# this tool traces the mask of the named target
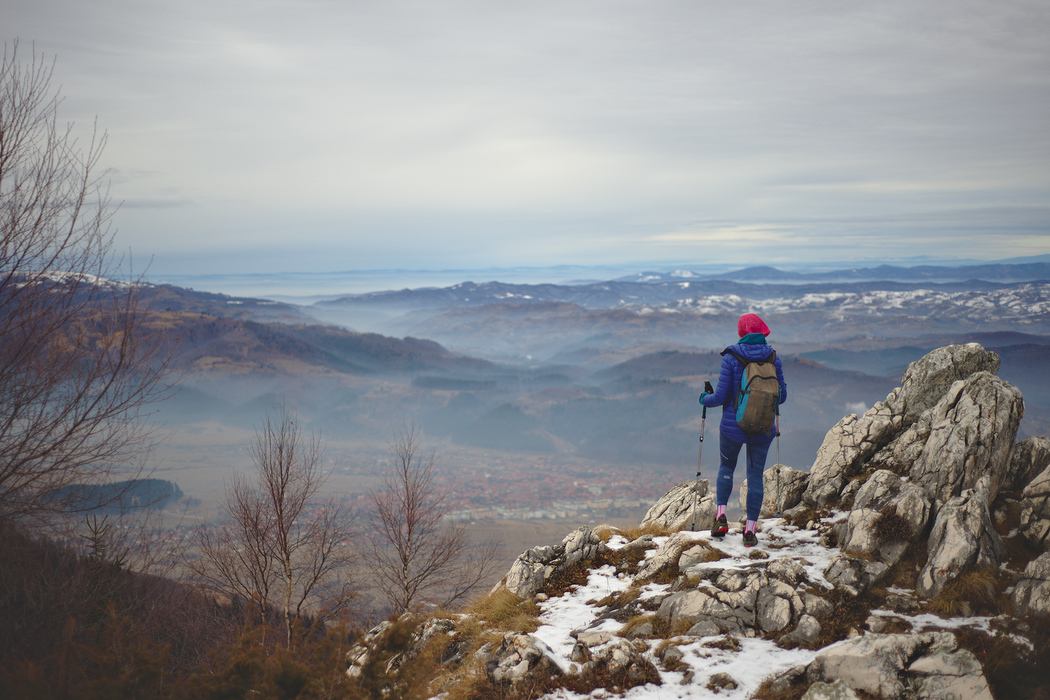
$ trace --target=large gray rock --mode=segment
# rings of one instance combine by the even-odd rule
[[[684,481],[675,486],[662,497],[649,509],[640,524],[641,528],[652,525],[664,527],[670,530],[690,529],[695,520],[697,530],[709,529],[713,525],[715,508],[715,496],[710,491],[709,481],[705,479]],[[694,520],[694,507],[697,515]]]
[[[862,557],[859,558],[843,555],[833,558],[824,573],[825,579],[834,586],[856,597],[883,579],[889,572],[890,568],[883,562]]]
[[[910,688],[916,700],[994,700],[980,663],[970,651],[963,649],[951,650],[944,648],[938,648],[919,658],[906,669],[906,673],[910,680]]]
[[[499,646],[493,649],[486,660],[486,670],[491,680],[497,683],[517,683],[532,676],[551,676],[560,675],[560,669],[551,659],[551,652],[544,642],[528,634],[506,633]]]
[[[1003,482],[1002,489],[1007,490],[1021,490],[1026,486],[1038,475],[1050,466],[1050,438],[1043,436],[1029,437],[1015,445],[1011,456],[1009,468]]]
[[[891,403],[891,408],[901,414],[905,425],[913,424],[923,412],[937,404],[941,398],[955,382],[979,372],[997,373],[1000,365],[1000,358],[996,353],[986,350],[976,342],[964,345],[952,345],[936,349],[909,365],[902,378],[901,391],[895,395]]]
[[[586,562],[591,561],[606,550],[606,546],[599,536],[590,528],[583,526],[572,532],[563,540],[562,545],[564,549],[564,560],[559,566],[563,568],[571,566],[579,562]]]
[[[756,604],[755,628],[763,632],[779,632],[790,626],[795,621],[799,620],[801,613],[804,609],[804,605],[800,597],[793,587],[776,579],[768,579],[766,584],[759,589]]]
[[[590,659],[581,671],[586,672],[590,668],[604,667],[605,673],[626,673],[629,678],[638,683],[651,682],[659,684],[660,680],[659,672],[645,656],[647,645],[643,643],[635,643],[630,640],[622,638],[614,638],[609,644],[592,651]]]
[[[803,601],[792,585],[758,570],[745,570],[727,569],[720,572],[711,572],[709,582],[699,588],[673,593],[662,601],[656,615],[657,619],[666,620],[673,629],[702,622],[712,622],[720,632],[742,632],[749,628],[764,632],[778,632],[797,622],[805,609]],[[792,575],[785,571],[779,571],[781,575]]]
[[[817,641],[822,633],[822,626],[816,618],[808,614],[801,617],[795,630],[787,635],[787,639],[799,644],[811,644]]]
[[[933,634],[921,635],[899,634],[890,635],[870,634],[851,639],[819,651],[807,669],[807,679],[812,683],[842,680],[852,689],[865,692],[880,698],[898,698],[904,694],[905,687],[900,674],[923,650],[934,643]]]
[[[928,700],[993,700],[980,665],[970,652],[958,649],[955,636],[947,631],[921,634],[872,634],[861,636],[821,650],[806,669],[806,679],[814,684],[842,682],[853,690],[888,700],[907,697]]]
[[[907,483],[902,486],[900,492],[891,501],[889,505],[893,507],[896,514],[909,524],[913,536],[918,537],[923,534],[932,514],[932,505],[926,496],[924,489],[915,484]]]
[[[880,515],[880,510],[865,508],[854,508],[850,513],[842,528],[839,537],[839,545],[844,553],[852,555],[874,555],[880,543],[874,526]]]
[[[978,482],[975,488],[949,500],[938,512],[928,542],[928,559],[920,574],[916,589],[920,594],[931,597],[937,596],[946,584],[961,574],[973,568],[995,567],[1004,555],[1004,545],[993,525],[988,505],[991,476],[986,474]]]
[[[809,474],[782,464],[777,464],[763,472],[763,501],[760,514],[761,518],[779,517],[783,512],[798,505],[801,501],[809,481]],[[747,503],[748,484],[746,478],[740,485],[739,501],[741,508],[746,511]]]
[[[524,551],[515,561],[502,582],[494,588],[502,586],[522,599],[530,597],[542,589],[545,584],[556,572],[580,562],[589,562],[606,550],[606,546],[592,529],[581,527],[568,535],[561,544],[554,546],[541,546]]]
[[[838,499],[848,480],[859,472],[866,461],[872,457],[882,446],[890,442],[904,427],[903,418],[889,406],[890,399],[901,389],[897,388],[885,401],[877,403],[860,417],[850,414],[841,419],[826,435],[819,449],[810,471],[810,478],[803,499],[808,505],[823,506]]]
[[[987,475],[989,479],[988,499],[994,500],[1006,478],[1019,424],[1024,412],[1023,396],[1018,389],[988,372],[980,372],[953,384],[947,394],[919,420],[922,429],[917,428],[918,434],[926,433],[922,448],[910,469],[911,480],[924,488],[930,498],[943,502],[965,490],[974,488],[978,480]]]
[[[511,566],[502,584],[512,593],[522,598],[529,598],[542,588],[545,582],[556,571],[555,562],[565,553],[562,547],[542,546],[527,550],[517,557]]]
[[[1023,573],[1019,578],[1012,594],[1015,616],[1024,617],[1028,615],[1050,615],[1050,551],[1041,555],[1027,565]]]
[[[676,533],[663,542],[654,552],[643,561],[635,578],[640,581],[652,578],[662,571],[671,567],[677,567],[683,551],[699,545],[693,534],[687,531]]]
[[[811,685],[806,691],[800,700],[859,700],[859,696],[842,680],[838,680],[833,683],[828,683],[818,682]]]
[[[1046,467],[1022,492],[1020,524],[1019,529],[1020,534],[1033,544],[1045,550],[1050,550],[1050,467]]]
[[[881,510],[884,506],[889,504],[900,491],[904,483],[898,475],[889,470],[878,470],[871,474],[865,481],[856,494],[852,506],[853,510],[864,509]]]
[[[892,472],[885,470],[880,470],[873,473],[860,488],[855,497],[853,507],[846,521],[841,524],[838,529],[839,543],[843,551],[856,555],[872,555],[891,566],[895,564],[905,549],[894,545],[924,532],[932,507],[921,487],[907,482]],[[877,526],[883,512],[888,509],[907,523],[911,533],[901,533],[896,537],[890,537],[884,527],[881,532]]]
[[[807,504],[822,506],[837,499],[850,478],[857,474],[879,451],[915,423],[924,412],[935,406],[954,383],[978,372],[997,372],[1000,360],[998,356],[976,344],[948,346],[935,350],[910,365],[903,376],[901,385],[860,417],[853,414],[844,417],[825,437],[810,472],[810,481],[803,498]]]

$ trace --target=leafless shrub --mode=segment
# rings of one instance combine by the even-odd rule
[[[380,594],[396,614],[411,611],[428,601],[443,607],[451,607],[461,603],[493,574],[498,563],[498,543],[492,541],[473,545],[466,530],[443,521],[450,509],[446,494],[434,488],[434,455],[419,456],[419,433],[413,426],[404,426],[396,434],[392,446],[395,456],[393,471],[384,479],[382,488],[372,494],[372,543],[367,552],[367,560]]]
[[[349,573],[354,554],[349,544],[356,535],[355,521],[346,502],[335,498],[318,498],[327,478],[320,467],[321,447],[316,436],[304,437],[293,416],[283,406],[267,415],[250,451],[258,472],[251,478],[238,475],[226,489],[225,506],[228,522],[218,527],[203,526],[197,530],[195,544],[199,556],[186,564],[198,579],[232,599],[246,600],[263,620],[270,609],[284,612],[287,645],[291,646],[295,622],[302,622],[308,612],[315,622],[327,620],[345,611],[357,594],[356,586]]]

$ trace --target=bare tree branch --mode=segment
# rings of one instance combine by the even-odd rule
[[[414,426],[404,426],[395,436],[392,446],[395,457],[393,469],[384,479],[382,488],[372,494],[373,509],[371,519],[373,538],[366,558],[381,593],[396,614],[410,611],[428,601],[448,608],[459,603],[490,576],[498,564],[499,543],[489,542],[476,547],[472,545],[466,530],[443,521],[449,510],[446,494],[437,490],[433,485],[434,455],[418,456],[419,435]]]
[[[327,478],[321,468],[322,447],[316,436],[304,437],[294,414],[282,406],[266,416],[250,451],[258,472],[252,480],[237,476],[226,490],[225,508],[229,520],[218,528],[200,527],[195,538],[198,557],[187,564],[199,580],[228,596],[248,600],[263,619],[269,610],[281,610],[285,619],[287,645],[291,646],[294,624],[308,613],[320,622],[342,613],[357,595],[357,586],[349,570],[354,556],[349,544],[356,535],[355,520],[347,504],[340,499],[319,497]]]
[[[152,431],[141,419],[148,404],[164,393],[161,383],[167,369],[158,338],[146,329],[139,293],[143,280],[124,276],[121,260],[112,255],[111,206],[106,186],[96,171],[107,137],[96,130],[83,149],[73,136],[72,125],[59,127],[57,111],[61,101],[51,85],[53,66],[34,53],[28,63],[19,62],[17,41],[0,61],[0,519],[41,519],[78,509],[78,493],[71,485],[104,483],[118,473],[127,480],[141,472],[142,458],[153,444]]]

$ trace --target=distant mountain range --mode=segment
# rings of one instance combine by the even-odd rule
[[[350,295],[315,303],[313,308],[323,312],[356,307],[407,311],[411,310],[479,306],[490,304],[518,304],[569,303],[588,309],[605,309],[629,306],[657,306],[707,297],[735,296],[750,300],[800,297],[817,294],[862,294],[874,292],[906,293],[924,289],[946,294],[992,291],[1040,281],[1050,283],[1050,263],[1028,265],[996,265],[979,268],[1026,268],[1031,274],[1001,272],[998,281],[979,277],[952,280],[953,274],[940,278],[921,271],[934,268],[876,268],[857,275],[856,279],[832,279],[839,273],[788,273],[770,268],[751,268],[724,275],[702,278],[682,271],[673,273],[641,273],[625,279],[583,284],[512,284],[497,282],[465,282],[445,288],[423,288]],[[876,270],[886,270],[891,276],[881,278],[869,276]],[[910,276],[904,273],[916,269]]]
[[[652,283],[675,282],[686,280],[721,279],[744,282],[789,283],[820,282],[901,281],[912,283],[919,282],[960,282],[977,280],[991,282],[1016,282],[1042,280],[1050,280],[1050,262],[1031,262],[1014,264],[1000,263],[960,266],[942,266],[928,265],[909,267],[882,265],[871,268],[856,268],[817,272],[790,272],[767,266],[757,266],[715,275],[704,275],[687,271],[663,272],[643,272],[621,278],[616,281]]]

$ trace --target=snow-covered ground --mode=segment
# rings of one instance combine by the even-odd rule
[[[682,637],[677,646],[683,657],[677,671],[664,670],[654,652],[664,639],[645,640],[649,647],[646,656],[660,670],[662,685],[650,684],[634,688],[621,695],[602,689],[583,695],[562,689],[545,696],[548,700],[575,700],[621,697],[631,700],[669,700],[678,698],[717,697],[722,700],[744,700],[752,695],[765,679],[798,665],[809,663],[818,652],[804,649],[782,649],[769,639],[738,637],[739,651],[706,646],[725,637],[717,635],[709,637]],[[632,587],[631,576],[617,573],[613,566],[604,566],[591,571],[586,585],[574,587],[564,594],[541,603],[540,627],[532,634],[549,647],[548,655],[565,671],[571,666],[570,654],[576,641],[571,633],[586,628],[588,632],[607,632],[615,636],[625,625],[607,618],[596,623],[605,609],[596,602]],[[711,542],[729,557],[707,565],[729,568],[749,568],[759,563],[751,557],[757,550],[769,556],[764,563],[779,558],[790,558],[803,565],[811,581],[818,584],[826,583],[822,573],[840,550],[821,545],[817,531],[795,528],[779,518],[762,522],[759,547],[750,550],[744,547],[739,532],[734,531],[722,540]],[[990,632],[987,618],[961,618],[946,620],[927,614],[910,616],[875,610],[874,614],[907,619],[916,631],[935,628],[948,629],[970,626]],[[706,688],[713,675],[726,673],[738,683],[735,689],[720,689],[717,694]],[[649,583],[642,588],[641,598],[662,597],[668,591],[669,585]],[[711,541],[707,532],[683,533],[695,541]],[[614,550],[628,544],[624,537],[616,536],[607,544]],[[667,537],[657,537],[655,543],[661,545]],[[656,553],[655,547],[646,556]]]

